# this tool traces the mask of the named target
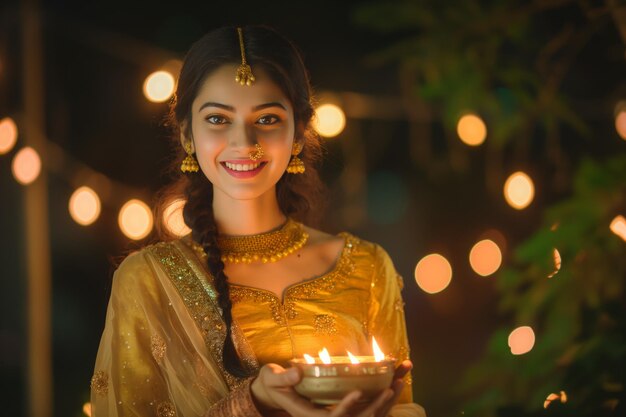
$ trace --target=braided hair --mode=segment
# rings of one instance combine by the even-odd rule
[[[215,288],[227,331],[223,349],[223,363],[227,372],[237,377],[249,376],[251,371],[244,367],[234,345],[232,337],[232,318],[228,279],[217,243],[218,229],[212,208],[213,186],[202,172],[187,174],[181,173],[179,167],[186,154],[180,145],[180,132],[190,139],[191,106],[206,78],[221,65],[240,63],[241,57],[237,31],[235,27],[222,27],[208,33],[194,43],[186,55],[180,74],[175,95],[170,104],[170,111],[165,123],[172,133],[173,159],[168,171],[175,180],[159,192],[156,211],[159,218],[166,204],[176,198],[183,197],[186,201],[183,211],[184,221],[191,230],[193,240],[202,246],[207,256],[208,269],[213,277]],[[250,26],[243,29],[247,61],[253,68],[261,66],[281,89],[293,105],[297,139],[304,140],[304,148],[299,156],[307,166],[306,172],[301,175],[284,174],[275,186],[279,207],[285,215],[300,221],[314,222],[313,215],[318,215],[324,189],[315,166],[321,155],[321,143],[318,135],[312,130],[310,122],[313,115],[312,92],[308,75],[299,52],[293,44],[271,28],[264,26]],[[172,238],[160,223],[157,228],[158,239],[165,240]]]

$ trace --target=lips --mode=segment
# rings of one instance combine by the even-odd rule
[[[227,173],[236,178],[252,178],[260,173],[267,163],[267,161],[263,161],[259,162],[248,160],[234,160],[232,161],[225,161],[219,162],[223,167]]]

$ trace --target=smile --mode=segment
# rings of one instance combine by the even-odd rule
[[[256,176],[264,167],[267,163],[266,161],[260,162],[254,162],[246,160],[241,162],[227,161],[219,162],[224,167],[226,172],[232,176],[238,178],[250,178]]]

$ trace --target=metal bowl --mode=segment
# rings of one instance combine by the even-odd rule
[[[310,399],[314,404],[329,405],[339,403],[350,391],[357,390],[363,392],[358,402],[366,402],[372,400],[386,388],[390,387],[395,370],[395,359],[388,357],[381,361],[375,362],[373,357],[357,357],[359,364],[351,364],[350,357],[333,357],[331,364],[318,363],[310,364],[303,359],[293,359],[289,361],[290,365],[300,368],[303,376],[301,381],[294,388],[299,394]]]

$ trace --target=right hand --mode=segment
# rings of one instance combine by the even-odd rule
[[[295,391],[294,387],[302,378],[300,370],[295,367],[286,369],[276,364],[270,363],[261,367],[259,374],[254,380],[251,385],[252,396],[259,406],[261,413],[266,414],[279,414],[282,409],[292,416],[303,417],[340,417],[347,416],[349,411],[360,398],[361,393],[355,390],[346,395],[338,404],[331,409],[317,407],[307,399],[301,396]],[[381,404],[391,396],[391,390],[387,389],[373,402]],[[381,405],[372,404],[376,409]]]

